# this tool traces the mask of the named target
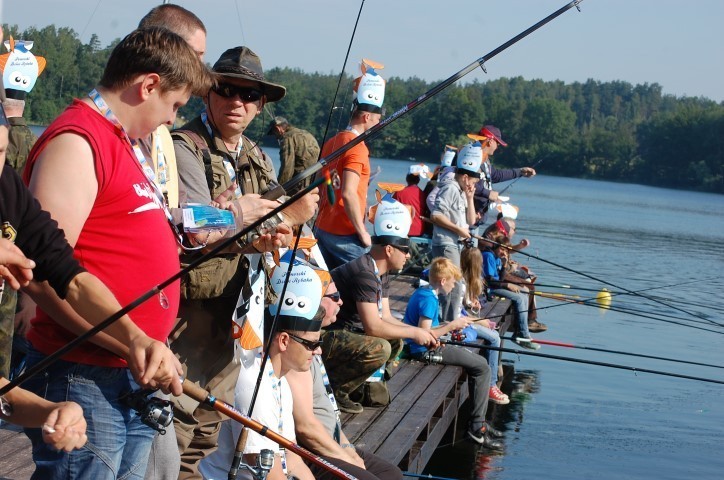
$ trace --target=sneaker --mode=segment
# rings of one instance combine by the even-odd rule
[[[498,439],[500,438],[504,438],[504,436],[505,436],[503,432],[492,427],[492,425],[491,425],[486,422],[486,434],[490,437]]]
[[[510,403],[509,397],[505,394],[496,386],[491,386],[489,390],[489,400],[497,404],[504,405]]]
[[[481,445],[486,448],[494,450],[503,450],[503,443],[493,438],[488,432],[488,428],[485,424],[480,429],[474,430],[472,428],[468,428],[466,433],[468,438]]]
[[[540,350],[540,344],[533,342],[531,338],[517,337],[513,339],[516,344],[524,348],[532,350]]]
[[[544,324],[536,321],[531,321],[533,322],[529,322],[528,327],[529,331],[535,333],[539,333],[547,331],[548,327]]]
[[[363,412],[363,407],[360,403],[352,401],[349,396],[340,396],[336,398],[336,402],[338,407],[340,411],[353,414],[358,414]]]

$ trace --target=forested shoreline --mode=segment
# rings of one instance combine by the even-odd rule
[[[464,134],[479,129],[483,123],[492,123],[500,127],[509,147],[496,151],[495,162],[497,166],[525,166],[543,160],[537,170],[544,174],[636,183],[663,187],[724,193],[724,104],[700,97],[679,97],[663,94],[659,83],[635,85],[622,81],[602,82],[591,79],[585,82],[542,81],[514,77],[454,85],[403,118],[393,123],[369,144],[373,156],[436,163],[445,144],[461,146],[467,139]],[[31,124],[47,125],[74,99],[85,95],[98,82],[112,45],[103,48],[95,34],[87,44],[82,43],[73,29],[55,26],[19,31],[17,26],[3,25],[6,35],[35,41],[34,54],[46,57],[48,65],[29,98],[25,116]],[[247,134],[254,139],[262,136],[271,114],[285,116],[295,125],[311,131],[321,142],[339,77],[338,73],[310,73],[288,68],[269,68],[266,72],[268,79],[288,87],[288,95]],[[415,78],[388,77],[385,103],[389,115],[438,84]],[[351,75],[342,80],[330,128],[332,132],[346,125],[351,98]],[[192,118],[202,106],[200,99],[194,99],[179,113],[186,118]]]

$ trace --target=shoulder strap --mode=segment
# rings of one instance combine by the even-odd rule
[[[175,138],[179,138],[186,141],[190,140],[196,147],[201,156],[205,171],[208,186],[210,191],[213,191],[213,184],[212,161],[209,148],[207,142],[197,133],[191,130],[185,129],[175,130],[171,134]]]

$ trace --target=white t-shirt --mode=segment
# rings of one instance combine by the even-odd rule
[[[296,443],[294,422],[292,413],[293,405],[291,392],[286,378],[279,379],[274,375],[271,362],[267,361],[252,415],[253,419],[290,440]],[[233,419],[222,422],[218,440],[218,449],[200,462],[199,470],[205,479],[213,479],[224,480],[228,478],[228,471],[233,459],[235,448],[243,425]],[[235,391],[235,408],[246,415],[248,410],[261,365],[261,354],[259,353],[251,359],[243,360]],[[257,454],[263,449],[270,449],[279,454],[279,445],[253,431],[249,431],[244,454]],[[239,471],[239,478],[252,479],[247,470]]]

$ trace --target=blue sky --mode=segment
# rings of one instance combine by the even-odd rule
[[[633,83],[659,83],[666,94],[708,97],[719,102],[724,101],[724,3],[718,0],[583,0],[580,13],[572,9],[487,63],[488,75],[478,70],[465,77],[464,81],[520,76],[529,79],[584,81],[590,78],[603,81],[621,80]],[[567,3],[563,0],[366,0],[346,70],[356,74],[358,62],[363,56],[385,64],[383,76],[418,77],[431,81],[443,80]],[[179,0],[175,2],[195,12],[208,28],[208,61],[213,62],[227,48],[245,44],[261,55],[265,68],[276,66],[297,67],[309,72],[340,73],[361,0]],[[53,25],[73,27],[86,43],[93,32],[99,35],[103,45],[130,32],[156,0],[0,0],[0,21],[25,27]]]

